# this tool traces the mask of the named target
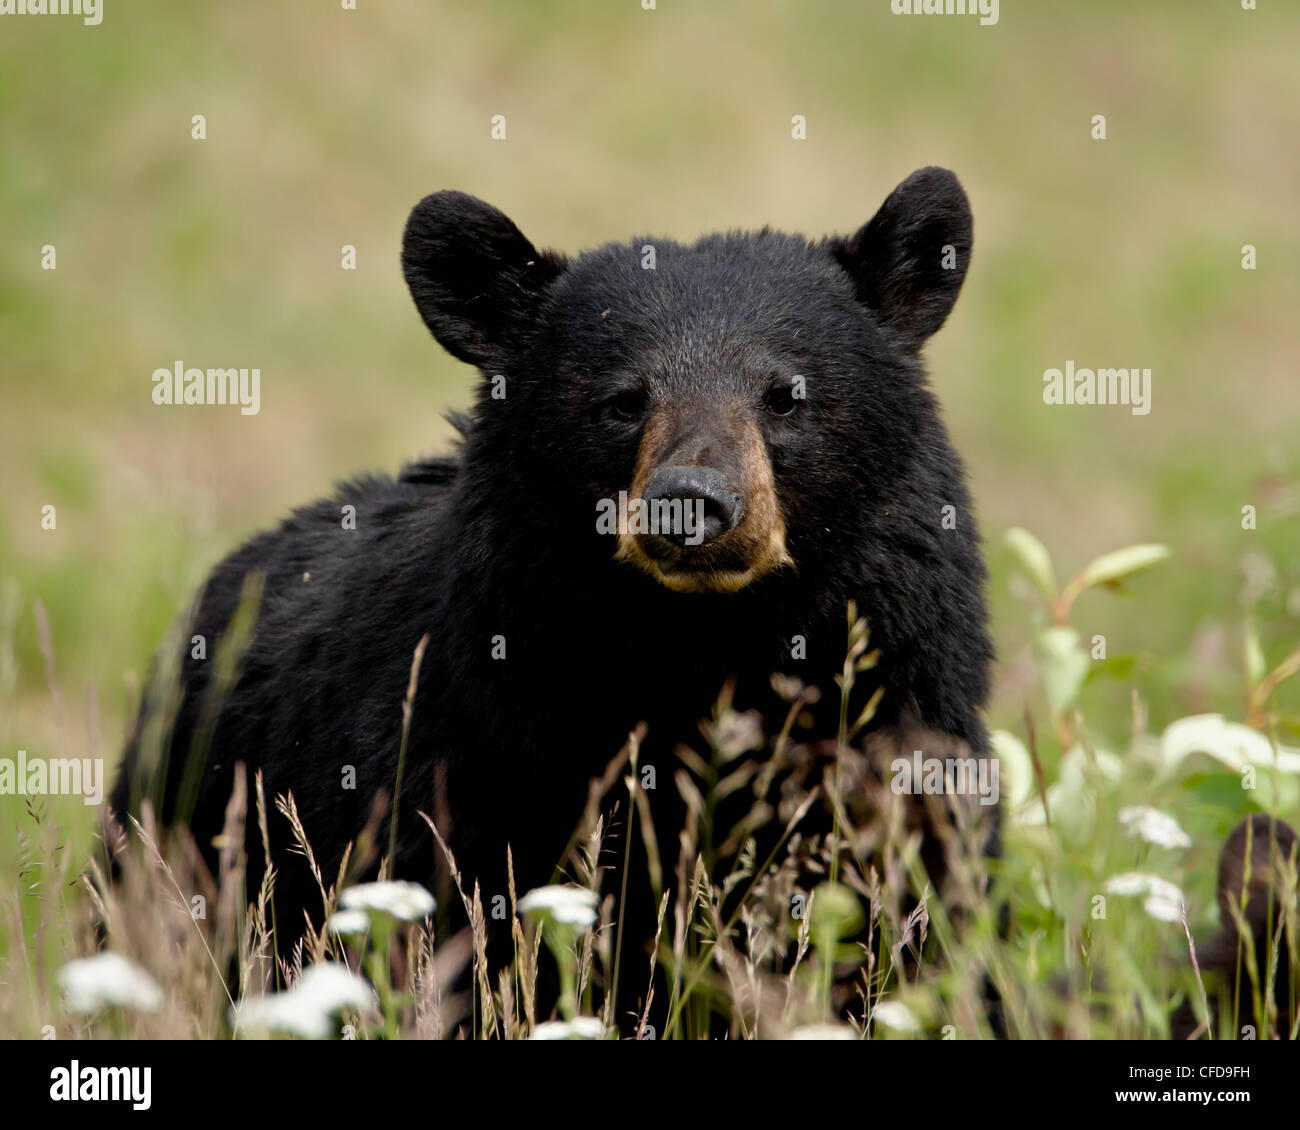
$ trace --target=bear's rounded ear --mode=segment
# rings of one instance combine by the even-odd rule
[[[829,251],[854,282],[859,300],[874,312],[882,326],[909,352],[915,352],[941,326],[954,304],[967,270],[972,243],[972,216],[966,195],[954,173],[938,167],[926,167],[915,172],[894,189],[874,217],[854,235],[830,240]]]
[[[469,194],[443,190],[426,197],[413,208],[405,229],[402,251],[402,270],[418,311],[435,338],[454,356],[479,366],[500,366],[534,327],[543,291],[564,269],[564,258],[553,253],[537,251],[505,214]]]

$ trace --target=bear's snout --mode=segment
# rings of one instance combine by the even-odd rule
[[[643,512],[641,525],[621,531],[616,559],[632,565],[673,591],[693,593],[734,593],[780,567],[793,564],[785,544],[785,525],[776,496],[773,470],[760,429],[752,413],[734,408],[701,418],[682,405],[670,405],[650,417],[640,442],[635,474],[627,494]]]
[[[711,544],[740,524],[745,510],[743,496],[732,487],[724,474],[714,468],[693,466],[663,466],[654,471],[647,482],[644,499],[652,507],[665,513],[669,520],[659,525],[657,533],[646,538],[644,547],[650,556],[660,558],[667,556],[663,551],[666,542],[677,548]]]

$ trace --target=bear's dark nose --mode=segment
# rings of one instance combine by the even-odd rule
[[[744,506],[742,496],[732,488],[721,472],[704,466],[661,466],[650,475],[644,494],[645,502],[651,505],[651,514],[655,512],[654,503],[680,501],[681,507],[671,507],[668,512],[683,519],[680,523],[674,520],[672,529],[659,528],[659,535],[677,546],[698,546],[715,540],[738,525],[743,516]]]

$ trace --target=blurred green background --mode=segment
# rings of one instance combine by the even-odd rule
[[[209,568],[244,537],[351,474],[440,449],[450,435],[442,412],[467,403],[475,374],[433,344],[408,300],[398,266],[399,237],[410,205],[437,187],[463,188],[503,208],[535,242],[569,252],[644,231],[685,239],[713,229],[770,225],[814,235],[857,228],[910,170],[932,162],[956,169],[972,198],[977,231],[972,268],[954,315],[927,349],[935,384],[968,469],[988,543],[1000,663],[992,723],[1017,729],[1032,686],[1028,614],[1000,537],[1009,524],[1035,530],[1067,576],[1097,553],[1139,540],[1168,543],[1173,560],[1133,582],[1131,597],[1086,594],[1073,619],[1086,636],[1105,633],[1111,655],[1137,655],[1136,680],[1157,729],[1178,715],[1211,708],[1242,716],[1241,627],[1253,607],[1269,668],[1300,642],[1300,384],[1296,370],[1300,300],[1300,101],[1296,66],[1300,5],[1166,2],[1004,3],[996,27],[961,17],[893,17],[887,0],[677,3],[476,0],[475,4],[318,0],[269,5],[109,0],[99,28],[72,17],[0,17],[0,460],[0,752],[116,757],[139,682],[164,632]],[[193,366],[260,366],[262,412],[154,406],[151,373],[180,359]],[[1151,367],[1153,409],[1044,407],[1041,373],[1070,359],[1079,365]],[[1090,719],[1120,741],[1128,728],[1130,687],[1101,680],[1084,691]],[[50,696],[34,607],[48,611],[58,702]],[[0,845],[11,837],[20,801],[0,797]],[[81,837],[90,809],[59,801]],[[358,270],[339,269],[342,245],[356,245]],[[792,115],[807,116],[807,141],[791,140]],[[1106,114],[1108,140],[1091,139],[1092,115]],[[506,115],[508,140],[490,139],[494,114]],[[191,139],[192,115],[207,116],[207,140]],[[57,247],[57,271],[41,270],[43,245]],[[1241,529],[1244,505],[1258,507],[1258,530]],[[1240,267],[1246,243],[1258,247],[1258,270]],[[43,505],[57,506],[57,530],[41,529]]]

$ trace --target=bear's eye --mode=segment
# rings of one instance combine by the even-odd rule
[[[606,409],[613,418],[623,422],[633,422],[639,420],[644,413],[646,405],[646,396],[643,390],[637,389],[629,389],[618,394],[607,402]]]
[[[793,414],[798,404],[792,385],[782,384],[772,386],[765,395],[764,402],[767,411],[776,416],[786,417]]]

